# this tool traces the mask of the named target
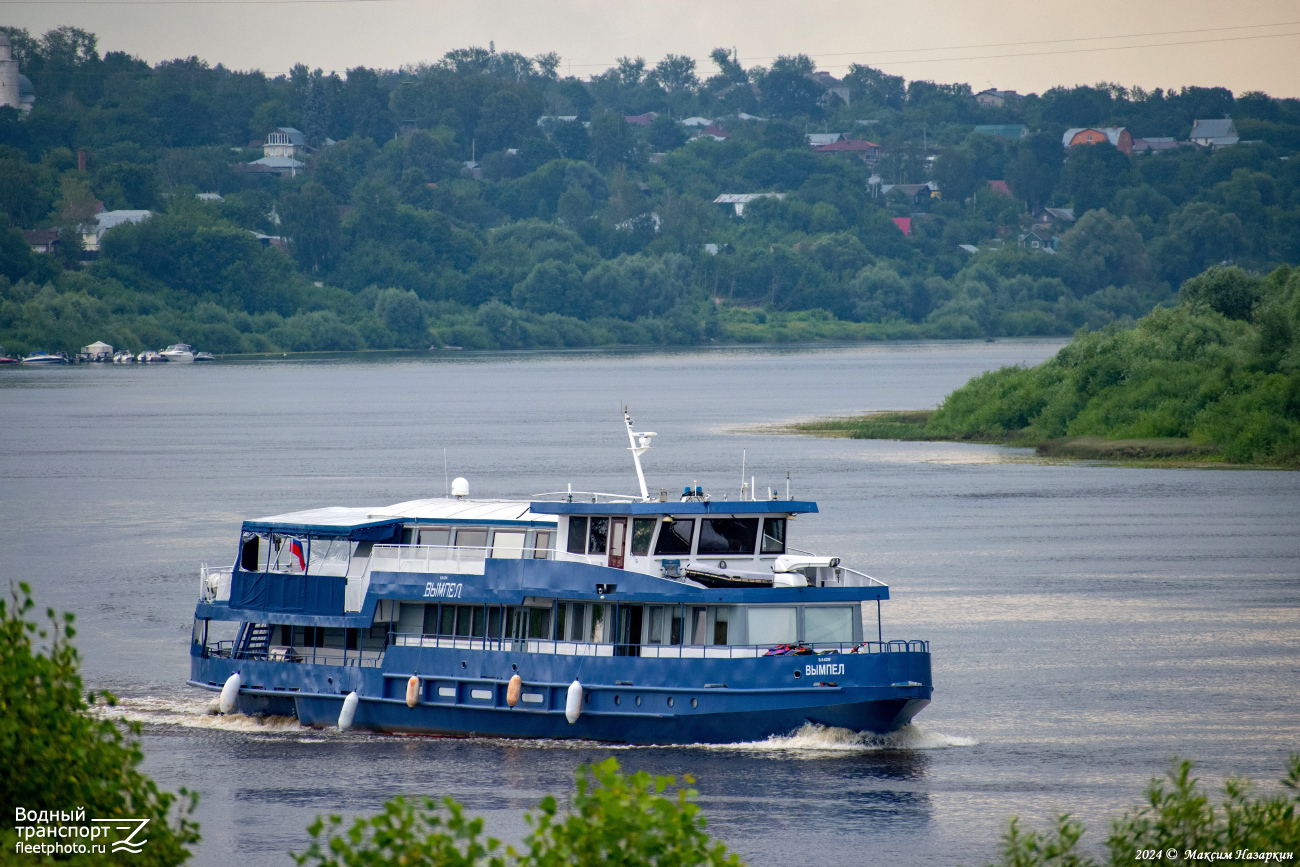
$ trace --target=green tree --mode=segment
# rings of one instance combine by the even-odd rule
[[[316,867],[369,867],[373,865],[426,864],[453,867],[556,867],[567,864],[582,867],[698,867],[740,867],[740,859],[722,843],[711,839],[705,831],[707,821],[695,802],[696,790],[677,786],[674,798],[664,794],[677,783],[671,776],[650,777],[645,771],[625,775],[613,757],[599,764],[577,768],[576,794],[568,811],[562,814],[556,798],[547,795],[538,806],[538,814],[525,817],[533,827],[520,850],[502,846],[496,838],[484,838],[482,818],[466,819],[461,805],[449,797],[443,800],[448,816],[440,815],[439,805],[427,797],[416,802],[399,797],[385,804],[384,812],[369,818],[358,818],[345,830],[341,816],[321,817],[308,829],[314,839],[306,852],[294,856],[298,864]]]
[[[284,229],[289,238],[291,251],[300,264],[313,272],[325,269],[334,259],[341,241],[340,223],[336,201],[327,189],[315,182],[307,182],[299,193],[282,196],[280,210]]]
[[[1092,145],[1079,145],[1071,148],[1061,174],[1061,189],[1073,204],[1077,214],[1101,207],[1110,201],[1116,190],[1127,183],[1132,172],[1129,157],[1107,142]]]
[[[1183,301],[1194,308],[1201,307],[1212,309],[1231,319],[1250,320],[1254,305],[1261,299],[1259,278],[1237,267],[1213,266],[1201,274],[1185,282],[1180,290]]]
[[[132,862],[147,865],[177,865],[190,856],[188,847],[199,840],[198,825],[189,819],[198,797],[181,788],[179,795],[162,791],[138,769],[144,757],[137,741],[126,737],[140,734],[138,722],[124,727],[101,712],[117,701],[108,691],[83,693],[79,654],[71,642],[75,634],[72,613],[58,619],[51,608],[46,613],[48,624],[43,627],[28,619],[35,606],[26,583],[11,591],[11,601],[0,600],[0,755],[5,756],[5,773],[0,775],[0,808],[7,820],[0,827],[0,845],[7,863],[51,864],[56,859],[13,854],[20,839],[33,844],[70,841],[67,837],[33,836],[9,824],[17,809],[60,812],[84,809],[85,820],[123,818],[148,819],[145,846]],[[102,855],[86,854],[57,859],[60,864],[92,865],[105,863]],[[34,646],[37,641],[48,646],[43,654]]]

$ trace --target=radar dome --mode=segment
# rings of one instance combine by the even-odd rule
[[[466,478],[458,477],[452,481],[451,489],[452,496],[459,499],[468,497],[469,493],[469,484]]]

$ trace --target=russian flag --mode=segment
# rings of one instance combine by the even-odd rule
[[[297,558],[300,568],[305,572],[305,553],[304,548],[300,540],[296,539],[292,539],[290,543],[290,553]]]

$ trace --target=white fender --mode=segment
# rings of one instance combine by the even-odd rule
[[[575,723],[581,714],[583,695],[583,688],[579,681],[575,679],[568,688],[567,692],[565,713],[567,721],[571,724]]]
[[[221,714],[230,714],[234,709],[242,683],[241,675],[237,672],[230,675],[223,687],[220,696],[219,707]]]
[[[338,721],[338,727],[340,731],[346,732],[351,728],[359,702],[359,698],[357,692],[353,691],[348,694],[343,703],[340,715]]]
[[[418,702],[419,684],[419,677],[412,675],[408,681],[406,693],[406,703],[410,708],[414,708]]]
[[[512,708],[517,705],[520,699],[522,686],[522,681],[520,676],[516,674],[509,680],[507,689],[506,698],[507,705]]]

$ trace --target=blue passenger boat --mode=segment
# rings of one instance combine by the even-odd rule
[[[648,493],[640,460],[655,433],[637,433],[623,412],[640,487],[639,497],[567,492],[523,502],[470,500],[466,481],[457,478],[449,497],[406,502],[380,508],[323,508],[245,521],[233,567],[202,570],[192,638],[190,685],[220,693],[220,711],[293,715],[306,725],[439,735],[584,739],[641,744],[746,742],[788,733],[808,722],[866,732],[888,732],[906,724],[929,703],[932,692],[929,646],[924,640],[883,640],[880,607],[889,587],[831,557],[812,555],[787,543],[795,517],[818,512],[815,502],[788,499],[712,498],[694,483],[677,496]]]

